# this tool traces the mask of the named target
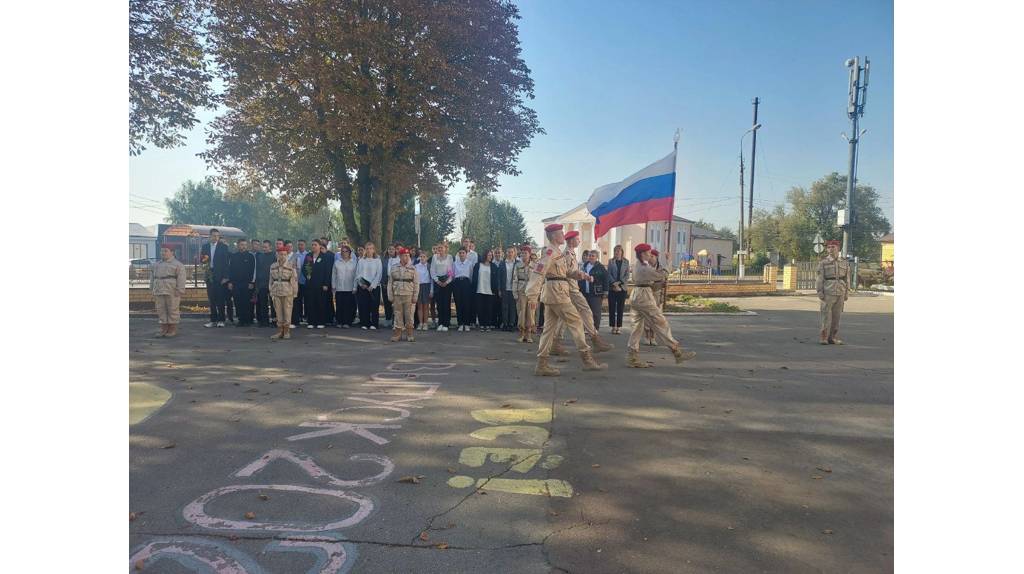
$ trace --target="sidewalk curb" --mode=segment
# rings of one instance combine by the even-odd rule
[[[757,312],[746,310],[748,311],[732,312],[664,312],[664,316],[758,316]]]

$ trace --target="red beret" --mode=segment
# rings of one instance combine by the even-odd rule
[[[402,247],[397,250],[397,253],[400,255],[405,254],[409,254],[410,252],[408,248]]]
[[[554,224],[550,224],[545,227],[545,232],[549,232],[558,231],[563,229],[563,225],[558,223],[552,223]]]
[[[578,237],[579,236],[579,232],[575,230],[565,233],[564,238],[567,240]]]
[[[649,251],[652,249],[650,245],[645,243],[642,243],[634,247],[634,251],[638,254],[642,252]]]
[[[655,256],[659,256],[660,255],[659,251],[655,249],[651,249],[651,253]]]
[[[828,240],[826,243],[827,246],[831,246],[834,245],[838,247],[841,247],[841,241],[837,240]]]
[[[281,252],[288,253],[290,252],[290,248],[286,246],[282,245],[283,246],[277,247],[276,252]]]
[[[523,243],[525,244],[520,245],[519,248],[521,250],[528,251],[532,251],[532,247],[528,244]]]

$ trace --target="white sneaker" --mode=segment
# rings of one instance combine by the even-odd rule
[[[225,327],[225,322],[218,322],[217,325],[218,328],[222,328]]]
[[[312,329],[315,327],[312,325],[307,325],[307,329]]]
[[[443,325],[439,325],[436,329],[436,331],[442,332],[447,330]]]
[[[216,327],[216,323],[214,322],[209,322],[203,325],[205,328],[209,328]]]
[[[368,327],[370,328],[368,329],[373,330],[377,330],[377,327],[372,325]]]
[[[325,328],[324,325],[317,325],[316,328],[319,329],[323,329]]]
[[[289,326],[290,329],[295,329],[297,328],[296,325],[292,324],[290,325]]]

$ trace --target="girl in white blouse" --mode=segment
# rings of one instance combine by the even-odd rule
[[[382,271],[382,262],[376,255],[375,246],[371,241],[365,245],[363,257],[358,260],[356,267],[355,279],[356,299],[359,312],[360,324],[362,329],[376,330],[379,322],[380,286]]]
[[[351,247],[347,245],[341,245],[339,252],[339,256],[335,261],[332,273],[332,287],[335,293],[336,324],[341,328],[349,328],[354,320],[356,305],[356,276],[357,260],[353,257]]]

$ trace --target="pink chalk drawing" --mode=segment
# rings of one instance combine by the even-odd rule
[[[340,542],[279,540],[271,543],[264,547],[264,552],[296,552],[310,554],[316,557],[316,563],[305,574],[343,574],[350,570],[354,561],[348,561],[349,556],[344,544]],[[354,549],[350,549],[352,553],[354,558]]]
[[[387,390],[379,390],[372,392],[361,391],[359,394],[364,395],[379,395],[419,397],[424,399],[431,398],[440,386],[439,384],[417,383],[363,383],[363,386],[367,386],[379,388],[387,387]]]
[[[456,366],[456,363],[430,363],[408,362],[399,362],[390,364],[386,368],[387,371],[412,373],[421,373],[425,371],[446,371]],[[448,374],[446,373],[436,373],[439,374]]]
[[[164,559],[176,562],[194,572],[202,574],[263,574],[262,570],[252,559],[231,547],[217,542],[201,539],[179,539],[159,538],[147,544],[132,554],[129,559],[129,572],[138,572],[136,565],[141,562],[144,570],[150,570],[152,565]]]
[[[364,461],[372,462],[381,466],[382,470],[376,475],[356,480],[345,480],[337,477],[319,466],[310,456],[283,449],[272,449],[232,475],[236,477],[250,477],[261,471],[271,463],[277,460],[283,460],[293,463],[313,479],[324,484],[340,488],[363,487],[378,483],[383,480],[393,472],[394,464],[387,456],[368,454],[357,454],[350,456],[348,460],[357,462]]]
[[[252,530],[298,532],[302,533],[331,531],[349,527],[361,522],[371,514],[374,509],[374,505],[371,499],[354,493],[335,489],[317,488],[294,485],[266,484],[268,485],[229,485],[212,490],[186,505],[183,511],[184,518],[189,522],[201,527],[216,530]],[[312,524],[297,522],[262,522],[251,520],[233,520],[210,516],[205,509],[206,505],[216,498],[227,494],[254,490],[261,491],[282,491],[334,497],[356,504],[357,508],[351,515],[343,519],[319,524]]]
[[[335,422],[305,422],[298,426],[303,427],[311,427],[325,429],[287,437],[286,440],[291,441],[304,440],[348,432],[351,432],[378,445],[385,445],[391,441],[366,429],[400,429],[402,425],[366,424],[362,424]]]

